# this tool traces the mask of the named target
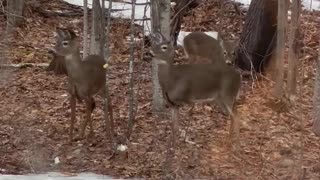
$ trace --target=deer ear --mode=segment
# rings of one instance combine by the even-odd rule
[[[155,33],[151,35],[152,42],[153,41],[159,43],[166,41],[165,40],[164,36],[159,32],[155,32]]]
[[[224,43],[223,39],[219,39],[218,42],[219,40],[219,44],[222,48],[226,47],[224,45]]]
[[[70,39],[74,39],[77,38],[77,37],[74,31],[70,29],[67,29],[68,34],[70,38]]]
[[[61,37],[65,37],[65,33],[63,29],[61,28],[56,28],[56,32],[55,33],[54,32],[55,36]]]

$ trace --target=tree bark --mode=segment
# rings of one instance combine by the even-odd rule
[[[101,55],[102,57],[104,56],[103,51],[101,48],[101,40],[104,32],[104,28],[101,28],[102,23],[101,25],[102,12],[100,2],[100,0],[93,0],[92,3],[92,11],[93,9],[92,16],[92,21],[90,41],[90,54]]]
[[[88,2],[87,0],[83,0],[84,5],[84,9],[83,18],[84,18],[83,23],[84,23],[83,30],[83,58],[87,57],[88,53],[88,8],[87,6]]]
[[[151,3],[151,15],[152,21],[151,19],[152,27],[152,33],[159,31],[166,37],[164,38],[170,39],[170,0],[152,0]],[[159,82],[158,75],[158,62],[154,60],[152,60],[152,74],[153,96],[153,100],[152,104],[153,108],[153,112],[164,112],[165,102],[162,96],[161,89]]]
[[[292,3],[291,25],[290,32],[289,44],[288,67],[288,87],[289,99],[293,99],[296,93],[297,79],[297,64],[299,56],[299,35],[299,20],[301,5],[301,1],[299,0],[293,0]]]
[[[278,0],[278,14],[277,33],[277,46],[276,50],[277,56],[276,61],[277,59],[276,76],[276,82],[274,92],[275,97],[278,99],[282,98],[283,92],[284,70],[285,47],[286,34],[287,18],[287,11],[286,4],[284,0]]]
[[[7,0],[7,12],[8,10],[7,19],[7,31],[8,33],[12,31],[14,27],[20,26],[23,22],[24,1],[25,0]]]
[[[317,71],[315,79],[314,91],[313,100],[313,124],[312,131],[318,136],[320,136],[320,50],[319,48],[319,53],[318,58],[317,65],[316,67]],[[320,40],[319,43],[320,45]]]
[[[257,72],[263,72],[265,67],[268,65],[271,56],[275,46],[276,38],[277,8],[277,0],[255,0],[251,2],[249,9],[247,13],[244,27],[242,33],[240,37],[240,47],[236,51],[236,57],[235,64],[241,69],[250,71],[254,70]]]

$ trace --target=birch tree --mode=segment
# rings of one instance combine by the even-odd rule
[[[286,2],[283,0],[278,0],[278,14],[277,33],[277,47],[276,51],[277,55],[276,62],[277,60],[276,69],[276,82],[274,90],[274,94],[277,99],[279,99],[282,97],[283,93],[284,70],[285,47],[286,28],[287,20],[287,15]]]
[[[163,34],[165,38],[170,39],[170,0],[152,0],[151,3],[151,13],[152,33],[158,31],[159,31]],[[163,112],[164,110],[164,100],[162,96],[161,89],[158,78],[158,62],[154,60],[152,62],[152,75],[153,95],[153,99],[152,103],[154,112]]]
[[[92,3],[92,17],[90,43],[90,54],[94,54],[103,56],[104,55],[104,51],[101,47],[102,39],[104,35],[104,26],[102,29],[101,17],[102,19],[102,9],[100,4],[100,0],[93,0]]]
[[[83,33],[83,58],[85,58],[88,54],[88,9],[87,5],[88,7],[88,2],[87,0],[83,0],[84,8],[83,6],[84,10],[84,14],[83,19],[84,17],[83,24],[84,22]]]
[[[289,53],[288,58],[289,56],[288,62],[289,66],[288,71],[288,93],[291,100],[295,95],[296,93],[297,79],[297,64],[299,56],[299,45],[298,41],[299,35],[299,18],[300,14],[301,2],[300,0],[292,0],[292,6],[291,23],[290,27],[289,48]]]

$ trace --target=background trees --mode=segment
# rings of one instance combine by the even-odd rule
[[[251,71],[253,70],[257,72],[264,72],[265,68],[269,65],[270,59],[276,44],[277,40],[276,32],[277,26],[274,25],[277,24],[277,15],[278,13],[277,8],[278,0],[255,0],[251,2],[245,20],[245,24],[242,32],[240,36],[239,48],[236,52],[237,57],[235,61],[236,66],[244,70]]]
[[[7,32],[11,32],[12,31],[14,27],[19,26],[22,24],[24,19],[23,15],[24,7],[24,0],[7,0]]]

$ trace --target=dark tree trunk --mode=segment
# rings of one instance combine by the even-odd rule
[[[276,44],[277,14],[277,0],[255,0],[251,2],[249,9],[247,13],[244,27],[242,33],[240,37],[240,47],[236,51],[236,58],[235,62],[237,66],[241,69],[249,71],[253,69],[257,72],[263,72],[265,68],[268,64],[270,60],[273,51]]]

